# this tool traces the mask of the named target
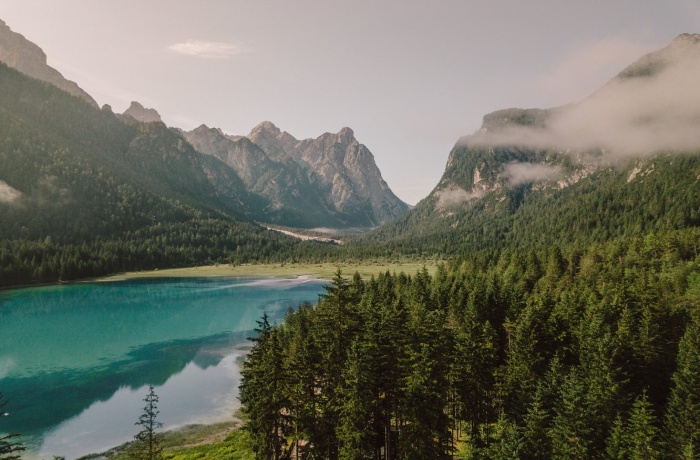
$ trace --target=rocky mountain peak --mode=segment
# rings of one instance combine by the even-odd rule
[[[78,86],[75,82],[65,79],[61,73],[47,64],[47,57],[41,48],[18,33],[12,31],[4,21],[0,20],[0,61],[13,68],[29,76],[49,83],[65,91],[86,101],[95,108],[99,107],[93,98]]]
[[[122,114],[130,116],[138,121],[146,123],[153,122],[163,122],[159,114],[155,109],[149,108],[145,108],[143,105],[136,101],[132,101],[130,107]]]
[[[352,129],[348,127],[344,127],[338,132],[337,137],[337,138],[340,144],[346,145],[350,144],[355,139],[354,137],[354,133]]]
[[[682,33],[673,40],[672,43],[680,43],[687,44],[696,45],[700,43],[700,34]]]
[[[617,81],[637,77],[650,77],[655,75],[668,67],[668,66],[681,61],[700,59],[700,34],[695,34],[683,33],[678,36],[665,47],[644,56],[623,70],[613,81]]]
[[[248,136],[249,138],[264,133],[268,133],[273,136],[276,137],[281,134],[281,130],[275,125],[269,121],[263,121],[253,128],[252,132]]]

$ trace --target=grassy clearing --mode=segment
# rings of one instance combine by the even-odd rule
[[[360,263],[332,263],[310,264],[303,263],[285,264],[250,264],[234,266],[228,265],[220,265],[123,273],[103,278],[99,281],[111,281],[140,278],[173,277],[269,277],[292,278],[299,276],[308,276],[321,279],[330,279],[339,267],[346,277],[351,277],[355,272],[359,272],[364,278],[386,272],[404,272],[408,274],[414,274],[425,266],[431,274],[435,271],[437,263],[433,260],[423,262],[404,262],[364,261]]]
[[[233,421],[206,425],[189,425],[179,429],[165,432],[161,434],[165,460],[192,460],[196,459],[211,460],[217,459],[240,460],[251,460],[255,458],[247,431],[239,429],[241,421]],[[130,460],[130,442],[101,453],[85,456],[78,460]]]

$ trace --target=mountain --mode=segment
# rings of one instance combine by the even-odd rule
[[[160,123],[144,123],[112,113],[108,108],[101,110],[52,85],[29,77],[0,63],[0,231],[0,285],[14,285],[38,281],[53,281],[101,275],[118,271],[204,264],[286,259],[298,244],[295,240],[250,223],[247,216],[260,217],[251,210],[256,204],[235,171],[216,158],[198,153],[178,132]]]
[[[252,192],[268,200],[267,212],[271,223],[302,227],[373,227],[381,225],[407,212],[408,206],[395,196],[381,176],[371,152],[356,140],[351,129],[345,127],[337,134],[327,133],[315,139],[298,140],[288,133],[282,131],[270,122],[266,121],[255,127],[247,137],[234,137],[225,135],[221,130],[203,125],[183,135],[200,152],[217,157],[234,169]]]
[[[590,244],[620,237],[678,230],[700,226],[700,92],[696,90],[700,75],[700,35],[682,34],[664,48],[639,59],[590,96],[579,102],[551,109],[505,109],[486,115],[478,131],[459,140],[450,153],[443,176],[433,191],[409,213],[368,236],[368,241],[447,254],[490,248],[511,248],[555,244]]]
[[[155,122],[162,122],[160,115],[155,109],[150,108],[146,108],[137,101],[132,101],[129,108],[122,114],[127,115],[138,121],[146,123]]]
[[[58,71],[47,64],[47,56],[37,45],[29,41],[22,35],[12,31],[4,21],[0,20],[0,61],[11,67],[16,69],[25,74],[37,79],[50,83],[67,92],[84,100],[94,107],[98,106],[94,99],[74,82],[66,79]]]

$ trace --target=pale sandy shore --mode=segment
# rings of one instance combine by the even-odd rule
[[[436,264],[433,260],[424,262],[389,263],[381,262],[366,262],[355,264],[332,263],[310,264],[249,264],[234,266],[222,264],[210,266],[131,272],[121,273],[101,278],[97,281],[112,281],[141,278],[178,277],[267,277],[294,278],[300,276],[307,276],[320,279],[331,279],[339,267],[345,278],[350,278],[358,271],[364,279],[387,271],[412,275],[424,267],[431,273],[435,272]]]

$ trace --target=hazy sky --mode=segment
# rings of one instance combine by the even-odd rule
[[[478,1],[458,0],[407,1],[359,0],[339,2],[326,0],[248,1],[226,0],[0,0],[0,16],[12,29],[39,45],[47,54],[49,63],[92,95],[100,105],[109,103],[117,113],[125,110],[133,99],[158,110],[167,124],[189,130],[203,123],[231,134],[247,134],[257,123],[268,119],[300,140],[350,126],[358,139],[372,151],[386,181],[399,197],[413,205],[427,195],[440,179],[449,151],[459,137],[479,129],[483,114],[507,107],[550,107],[576,101],[588,95],[644,53],[664,46],[681,32],[700,33],[700,3],[696,0],[590,0]]]

